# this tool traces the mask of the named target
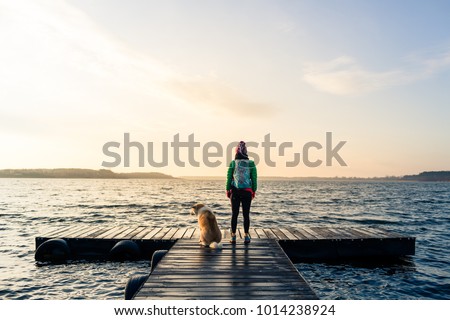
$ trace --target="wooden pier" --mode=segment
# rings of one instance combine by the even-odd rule
[[[56,262],[81,259],[100,259],[123,260],[152,259],[152,264],[156,265],[147,276],[139,276],[136,281],[130,278],[126,291],[126,297],[137,299],[277,299],[281,300],[296,299],[317,299],[316,295],[294,266],[293,261],[351,258],[389,258],[415,254],[415,238],[379,229],[362,227],[346,228],[304,226],[296,228],[250,228],[252,242],[246,246],[243,242],[244,231],[238,228],[237,243],[233,245],[229,243],[230,234],[228,230],[223,231],[222,250],[201,247],[198,242],[199,236],[199,228],[182,228],[137,226],[96,227],[81,225],[52,231],[36,238],[35,260]],[[158,250],[169,250],[159,261],[151,256]]]
[[[221,250],[200,247],[196,239],[186,240],[179,240],[161,260],[140,289],[135,295],[134,299],[170,300],[183,299],[234,299],[245,300],[256,299],[287,300],[294,299],[298,300],[317,299],[316,295],[285,254],[275,239],[261,239],[257,238],[249,245],[224,243]]]
[[[296,261],[368,257],[396,257],[415,254],[415,238],[375,228],[361,227],[348,228],[326,227],[315,227],[304,226],[296,228],[250,228],[250,234],[253,240],[260,239],[272,239],[277,241],[291,260]],[[130,240],[138,244],[142,259],[149,259],[154,251],[164,249],[170,249],[177,240],[199,239],[199,228],[178,228],[164,227],[160,228],[141,226],[133,227],[127,226],[105,227],[93,227],[88,225],[72,226],[53,231],[35,238],[36,249],[47,240],[58,238],[66,241],[70,249],[72,259],[107,259],[110,251],[117,242],[123,240]],[[226,243],[230,237],[230,232],[226,229],[223,233],[223,242]],[[242,243],[244,234],[242,229],[238,229],[237,237]]]

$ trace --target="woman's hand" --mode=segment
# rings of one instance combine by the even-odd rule
[[[256,195],[256,192],[254,191],[252,191],[252,199],[254,199]]]
[[[231,190],[227,190],[226,192],[227,198],[231,198],[231,194],[232,194]]]

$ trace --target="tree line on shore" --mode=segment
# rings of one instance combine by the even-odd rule
[[[110,170],[102,169],[98,170],[70,168],[64,168],[60,169],[8,169],[0,170],[0,178],[70,178],[93,179],[130,179],[134,178],[143,179],[173,179],[174,177],[162,173],[150,172],[116,173]]]
[[[60,169],[6,169],[0,170],[0,178],[58,178],[65,179],[69,178],[92,179],[176,179],[174,176],[156,172],[142,172],[118,173],[105,169],[96,170],[90,169],[62,168]],[[363,178],[355,177],[294,177],[290,178],[286,177],[260,177],[264,180],[298,180],[319,181],[323,180],[356,181],[360,180],[385,181],[445,181],[450,182],[450,171],[427,171],[414,175],[394,176]],[[197,177],[198,180],[203,177]],[[204,177],[207,179],[212,177]]]

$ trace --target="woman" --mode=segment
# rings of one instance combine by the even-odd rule
[[[257,171],[256,166],[253,160],[249,160],[246,147],[245,142],[241,141],[236,148],[235,160],[231,161],[228,169],[226,186],[227,196],[231,201],[232,212],[231,229],[231,243],[236,243],[236,237],[237,221],[241,204],[244,218],[244,230],[245,234],[244,239],[244,243],[248,244],[252,240],[249,234],[250,220],[250,208],[252,200],[255,196],[257,188]]]

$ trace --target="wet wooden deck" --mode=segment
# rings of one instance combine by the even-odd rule
[[[250,245],[224,243],[222,250],[201,247],[195,239],[188,240],[184,239],[178,241],[160,261],[147,280],[134,297],[138,300],[149,299],[155,300],[196,299],[238,299],[242,300],[257,299],[287,300],[292,299],[302,300],[311,299],[317,299],[316,295],[288,258],[276,240],[266,238],[262,239],[255,237]]]
[[[306,226],[270,228],[250,228],[252,240],[250,245],[243,244],[243,230],[238,228],[236,245],[229,244],[230,233],[227,229],[223,231],[223,250],[218,250],[201,247],[198,242],[199,236],[199,228],[128,226],[103,227],[86,225],[78,225],[54,230],[35,238],[36,249],[46,248],[45,241],[53,239],[65,239],[52,242],[63,243],[68,248],[66,260],[89,259],[112,259],[112,250],[123,239],[128,245],[132,245],[139,254],[134,255],[133,259],[150,259],[156,250],[169,250],[137,293],[134,299],[277,299],[281,300],[296,299],[317,299],[316,295],[294,266],[293,262],[297,261],[357,258],[374,258],[378,260],[383,257],[394,258],[415,253],[415,238],[376,228],[360,227],[347,228]],[[51,250],[51,240],[49,245],[46,249]]]
[[[52,231],[36,238],[38,239],[65,238],[88,239],[114,239],[118,240],[123,239],[138,240],[173,240],[198,238],[199,234],[199,228],[154,227],[138,226],[95,227],[88,225],[82,225],[78,226],[72,226]],[[412,238],[396,233],[374,228],[362,227],[345,228],[333,227],[309,227],[304,226],[296,228],[251,228],[249,231],[252,238],[257,239],[294,240],[327,240],[350,239],[373,239]],[[230,239],[230,232],[227,230],[223,230],[223,239]],[[237,229],[237,237],[243,239],[244,233],[242,229]]]
[[[377,228],[361,227],[345,228],[329,227],[300,226],[295,228],[287,227],[265,228],[250,228],[250,234],[253,240],[262,239],[269,239],[276,240],[290,258],[295,260],[308,259],[326,259],[387,256],[394,257],[415,254],[415,238]],[[83,225],[78,225],[55,230],[35,238],[36,248],[47,240],[54,238],[65,239],[71,249],[74,259],[103,258],[116,243],[121,240],[131,240],[137,243],[142,251],[145,258],[150,259],[152,252],[162,249],[170,249],[177,240],[199,239],[199,228],[158,227],[136,226],[116,226],[112,227]],[[242,229],[238,229],[237,235],[238,243],[243,241],[244,234]],[[230,236],[229,230],[223,230],[223,242],[227,243]]]

